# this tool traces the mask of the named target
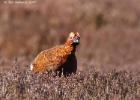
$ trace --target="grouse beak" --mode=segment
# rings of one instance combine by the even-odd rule
[[[73,43],[78,45],[80,43],[79,39],[75,39],[74,38]]]
[[[79,44],[79,40],[77,39],[73,41],[74,43]]]

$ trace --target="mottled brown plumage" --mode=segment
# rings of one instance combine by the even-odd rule
[[[69,35],[68,39],[67,40],[64,45],[57,46],[53,48],[45,50],[38,54],[37,56],[32,63],[30,67],[33,72],[37,72],[54,71],[59,71],[61,74],[63,70],[63,74],[65,75],[73,73],[76,73],[77,67],[77,60],[75,54],[76,47],[79,43],[80,37],[79,33],[75,33],[71,32]]]

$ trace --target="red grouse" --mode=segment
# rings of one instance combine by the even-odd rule
[[[57,72],[57,71],[61,73],[61,74],[63,73],[65,75],[69,75],[73,73],[76,73],[77,67],[77,60],[75,54],[76,48],[80,41],[80,37],[79,33],[77,33],[71,32],[68,37],[68,38],[64,44],[59,46],[54,47],[43,51],[37,55],[37,56],[32,63],[31,62],[30,69],[34,72],[42,72],[49,71],[47,72],[52,71]]]

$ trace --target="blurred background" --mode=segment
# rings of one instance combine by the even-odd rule
[[[20,67],[27,66],[40,51],[47,49],[56,45],[64,44],[69,32],[79,32],[81,36],[81,41],[76,52],[77,57],[78,61],[78,69],[81,70],[88,69],[88,71],[91,67],[95,67],[98,70],[106,71],[110,69],[116,69],[120,70],[122,69],[134,71],[140,71],[140,45],[140,0],[32,0],[33,2],[31,4],[31,0],[11,0],[12,1],[27,1],[21,4],[15,3],[10,4],[4,2],[7,0],[2,0],[0,3],[0,71],[4,71],[10,69],[16,60]]]

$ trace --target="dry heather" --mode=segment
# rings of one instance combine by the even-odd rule
[[[1,73],[0,76],[0,99],[3,100],[55,100],[105,100],[139,100],[140,98],[140,79],[139,75],[140,73],[134,73],[123,71],[118,71],[114,70],[110,72],[106,73],[102,73],[97,71],[92,67],[89,71],[78,71],[76,75],[72,75],[69,77],[58,77],[53,73],[50,74],[46,73],[38,74],[34,74],[29,71],[25,70],[24,71],[20,69],[18,65],[14,65],[15,69],[11,71],[5,73]]]

